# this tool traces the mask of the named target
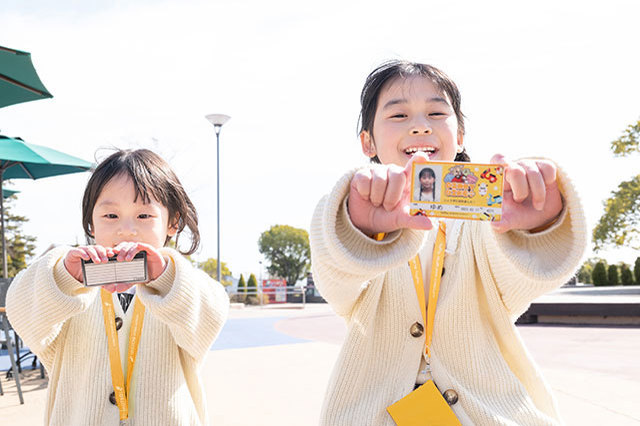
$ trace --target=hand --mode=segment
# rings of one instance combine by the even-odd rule
[[[81,246],[70,249],[64,259],[64,265],[68,272],[79,282],[83,282],[82,264],[81,260],[89,261],[90,260],[96,263],[104,263],[108,262],[108,258],[114,256],[115,254],[112,248],[108,248],[98,245],[91,245],[89,246]]]
[[[502,233],[513,229],[528,230],[537,228],[549,223],[560,214],[563,204],[556,178],[557,168],[553,162],[545,160],[523,160],[516,162],[507,162],[501,154],[496,154],[491,158],[491,163],[506,164],[505,172],[503,202],[503,212],[501,221],[491,223],[495,231]]]
[[[138,252],[145,251],[147,254],[147,264],[149,280],[152,281],[158,278],[165,270],[167,263],[161,253],[151,245],[145,243],[135,242],[122,242],[113,248],[113,252],[117,254],[117,261],[131,261]],[[110,284],[101,286],[109,292],[122,292],[127,290],[138,283],[129,283],[125,284]]]
[[[410,216],[410,201],[412,164],[417,161],[428,161],[428,157],[423,153],[416,153],[411,158],[404,169],[396,165],[372,165],[358,171],[351,180],[348,205],[348,212],[354,225],[367,235],[372,235],[382,232],[390,232],[403,228],[407,228],[428,230],[432,228],[431,220],[424,216]]]

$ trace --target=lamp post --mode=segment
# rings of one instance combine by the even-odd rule
[[[221,283],[221,271],[220,248],[220,162],[219,137],[221,128],[231,117],[223,114],[210,114],[205,116],[206,119],[213,124],[216,135],[217,143],[217,215],[217,281]]]

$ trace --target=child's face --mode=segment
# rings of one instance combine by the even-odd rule
[[[135,189],[131,178],[127,175],[118,175],[105,184],[95,204],[92,215],[92,228],[96,244],[106,247],[114,247],[122,242],[143,242],[158,248],[163,246],[168,235],[172,236],[177,232],[175,228],[169,226],[169,218],[168,209],[152,197],[149,204],[143,204],[140,196],[134,203],[135,195]]]
[[[421,77],[411,77],[407,79],[398,78],[382,89],[379,96],[377,110],[374,118],[373,135],[364,130],[360,135],[364,154],[370,157],[377,155],[383,164],[394,164],[404,167],[411,156],[418,150],[426,152],[431,160],[454,161],[458,146],[462,145],[462,135],[458,135],[458,125],[455,113],[447,96],[437,88],[431,80]]]
[[[433,187],[434,181],[435,179],[429,175],[425,175],[419,179],[421,180],[420,181],[422,188],[427,189],[432,189]]]

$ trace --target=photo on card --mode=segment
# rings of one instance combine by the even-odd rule
[[[431,202],[440,201],[441,192],[439,183],[442,178],[442,165],[432,165],[430,164],[416,169],[418,179],[414,179],[414,198],[418,201],[424,201]]]
[[[424,215],[430,217],[437,217],[470,220],[499,221],[502,216],[504,165],[498,164],[486,164],[459,162],[415,162],[412,169],[412,189],[410,211],[411,215]]]

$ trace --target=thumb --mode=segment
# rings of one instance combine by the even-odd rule
[[[406,177],[408,182],[410,183],[412,179],[413,163],[419,163],[428,162],[429,160],[428,156],[423,152],[416,152],[409,160],[406,165],[404,171]]]
[[[433,224],[429,218],[421,214],[413,216],[406,214],[398,218],[398,222],[399,228],[407,228],[425,230],[429,230],[433,228]]]
[[[490,161],[491,164],[506,164],[507,162],[503,154],[498,153],[494,155],[493,155]]]

